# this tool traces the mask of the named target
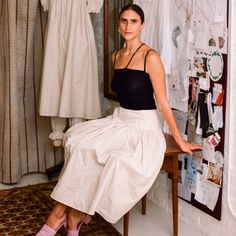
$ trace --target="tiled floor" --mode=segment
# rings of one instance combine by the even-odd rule
[[[153,203],[149,201],[147,203],[147,214],[143,216],[141,213],[141,205],[137,203],[137,206],[131,210],[130,214],[129,223],[129,236],[172,236],[172,215],[168,213]],[[46,176],[43,174],[33,174],[22,177],[20,182],[15,185],[6,185],[0,184],[0,189],[5,189],[24,186],[29,185],[46,182],[48,181]],[[179,221],[179,236],[204,236],[180,220]],[[119,222],[114,225],[115,228],[123,234],[123,218]]]

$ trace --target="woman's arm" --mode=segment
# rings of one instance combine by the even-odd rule
[[[176,142],[184,152],[186,152],[192,154],[192,150],[197,149],[201,149],[202,147],[196,144],[189,143],[183,140],[181,136],[178,128],[171,108],[167,98],[166,91],[166,87],[165,74],[163,66],[159,55],[154,51],[150,51],[147,58],[147,72],[149,73],[157,103],[160,111],[162,113],[163,117],[171,131],[171,133],[173,136]]]

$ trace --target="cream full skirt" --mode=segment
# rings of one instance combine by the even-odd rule
[[[147,192],[155,180],[162,166],[166,145],[162,131],[158,115],[156,110],[142,110],[138,111],[125,109],[120,107],[115,109],[113,115],[104,118],[77,124],[70,128],[65,135],[64,143],[65,151],[65,163],[60,175],[58,182],[53,191],[51,197],[56,200],[78,210],[92,215],[96,212],[109,222],[115,223],[141,199]]]

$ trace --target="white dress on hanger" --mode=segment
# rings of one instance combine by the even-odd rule
[[[171,73],[169,77],[168,83],[169,93],[169,100],[172,108],[176,109],[180,111],[186,112],[188,111],[189,83],[189,77],[188,72],[190,53],[191,53],[190,46],[190,42],[188,42],[189,25],[189,21],[191,18],[192,12],[192,8],[189,1],[181,1],[173,3],[170,7],[171,21],[171,32],[172,36],[171,41],[171,45],[170,47],[172,56],[171,63]]]
[[[138,5],[143,9],[145,17],[145,25],[141,37],[142,41],[147,44],[151,47],[159,52],[165,69],[165,74],[170,74],[171,62],[171,42],[170,19],[170,4],[169,0],[134,0],[133,2]]]
[[[99,12],[104,0],[40,0],[45,11],[49,11],[48,18],[48,22],[45,40],[45,51],[42,75],[41,89],[39,105],[39,114],[43,116],[52,116],[69,118],[72,117],[79,117],[87,119],[94,119],[101,116],[99,94],[97,60],[96,47],[93,29],[89,13],[92,12]]]

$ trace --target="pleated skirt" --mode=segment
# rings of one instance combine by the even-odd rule
[[[139,201],[147,192],[150,189],[158,174],[162,165],[166,148],[165,139],[163,135],[158,115],[156,110],[130,110],[119,107],[114,110],[114,114],[104,118],[77,124],[73,126],[66,132],[64,140],[65,160],[58,182],[50,196],[57,201],[83,212],[92,215],[96,212],[100,214],[104,219],[111,223],[115,223]]]

